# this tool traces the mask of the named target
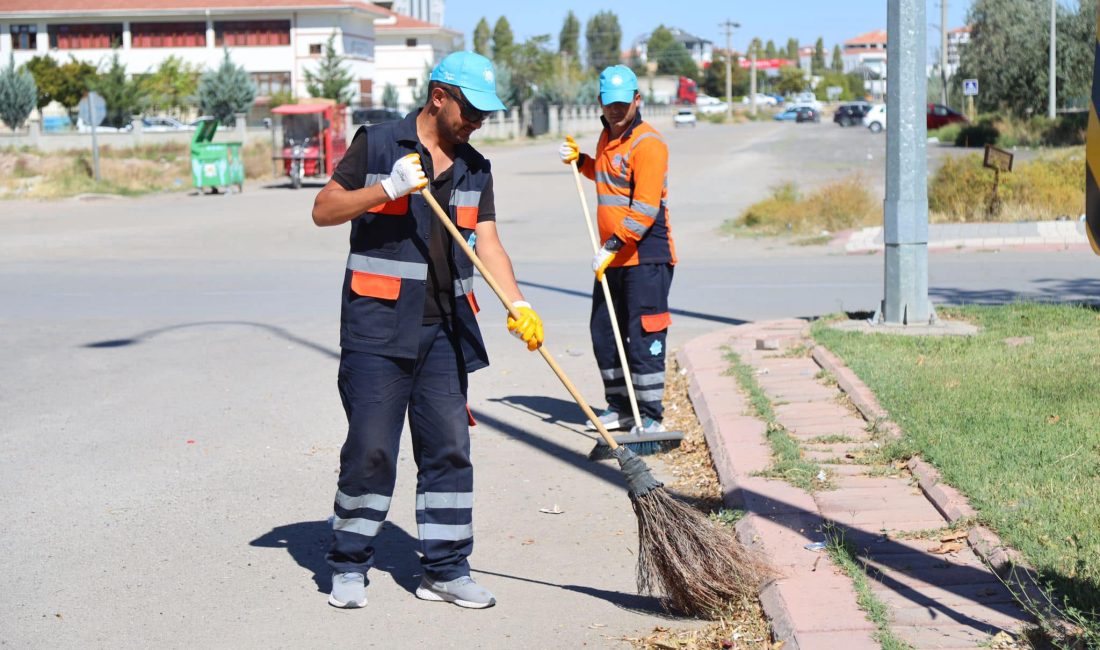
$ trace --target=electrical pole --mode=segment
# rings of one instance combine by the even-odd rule
[[[1051,0],[1050,37],[1049,60],[1049,89],[1047,117],[1052,120],[1056,117],[1056,10],[1057,0]]]
[[[751,59],[750,94],[750,109],[751,115],[755,117],[757,114],[757,94],[756,73],[757,67],[755,42],[750,43]]]
[[[948,29],[947,25],[948,21],[948,0],[941,0],[941,46],[940,57],[941,79],[941,102],[944,106],[948,106],[948,76],[947,69]]]
[[[719,26],[725,28],[726,43],[725,70],[725,100],[727,105],[726,114],[727,120],[732,119],[732,75],[731,66],[732,52],[731,39],[733,30],[740,27],[739,23],[733,22],[728,19],[724,22],[719,24]]]

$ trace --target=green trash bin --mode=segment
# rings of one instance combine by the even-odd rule
[[[194,186],[202,191],[209,187],[214,191],[225,191],[234,186],[239,191],[243,191],[244,165],[241,156],[242,142],[212,142],[218,126],[217,119],[206,116],[200,118],[196,124],[196,130],[191,143],[191,167]]]

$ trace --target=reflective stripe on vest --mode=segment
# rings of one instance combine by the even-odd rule
[[[442,492],[428,492],[416,495],[416,510],[433,509],[468,509],[473,507],[473,492],[456,492],[452,493]]]
[[[370,493],[358,496],[349,496],[338,489],[335,499],[336,504],[342,508],[349,510],[363,509],[363,508],[385,512],[389,509],[391,501],[391,497]]]
[[[468,229],[473,229],[476,227],[481,196],[481,192],[472,190],[455,190],[452,195],[451,205],[453,206],[455,214],[456,225],[461,228]]]
[[[364,183],[364,187],[370,187],[379,183],[390,176],[389,174],[379,174],[369,173],[365,175]]]
[[[354,271],[414,280],[426,280],[428,264],[420,262],[408,262],[379,258],[352,253],[348,255],[347,268]]]
[[[460,278],[456,278],[454,281],[454,296],[462,296],[472,292],[474,283],[472,276],[464,279]]]
[[[625,189],[629,187],[629,181],[616,174],[611,174],[601,171],[597,171],[595,175],[597,183],[602,183]]]

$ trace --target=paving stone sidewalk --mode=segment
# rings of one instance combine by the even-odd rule
[[[738,529],[743,540],[759,545],[783,575],[764,589],[760,599],[785,650],[879,649],[876,626],[858,606],[851,579],[833,565],[826,553],[805,546],[826,540],[826,533],[842,536],[857,553],[869,576],[874,594],[888,606],[890,633],[918,650],[987,647],[991,637],[1002,630],[1014,634],[1026,621],[1003,584],[964,542],[947,542],[954,550],[943,553],[948,521],[906,471],[861,464],[875,448],[867,421],[843,402],[841,389],[826,382],[819,365],[809,356],[791,351],[808,344],[808,324],[800,319],[747,324],[715,332],[691,341],[678,352],[678,359],[691,377],[689,393],[707,437],[728,505],[747,511]],[[815,460],[827,473],[829,487],[810,494],[783,481],[757,476],[771,465],[771,450],[765,438],[765,423],[754,416],[734,377],[727,375],[729,349],[754,369],[756,381],[771,400],[778,422],[799,442],[805,458]]]

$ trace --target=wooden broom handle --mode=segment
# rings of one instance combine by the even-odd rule
[[[420,193],[437,217],[475,266],[484,279],[500,300],[512,318],[518,320],[521,316],[480,259],[426,187]],[[537,348],[541,355],[584,413],[594,425],[611,450],[620,447],[588,405],[575,386],[544,345]]]

